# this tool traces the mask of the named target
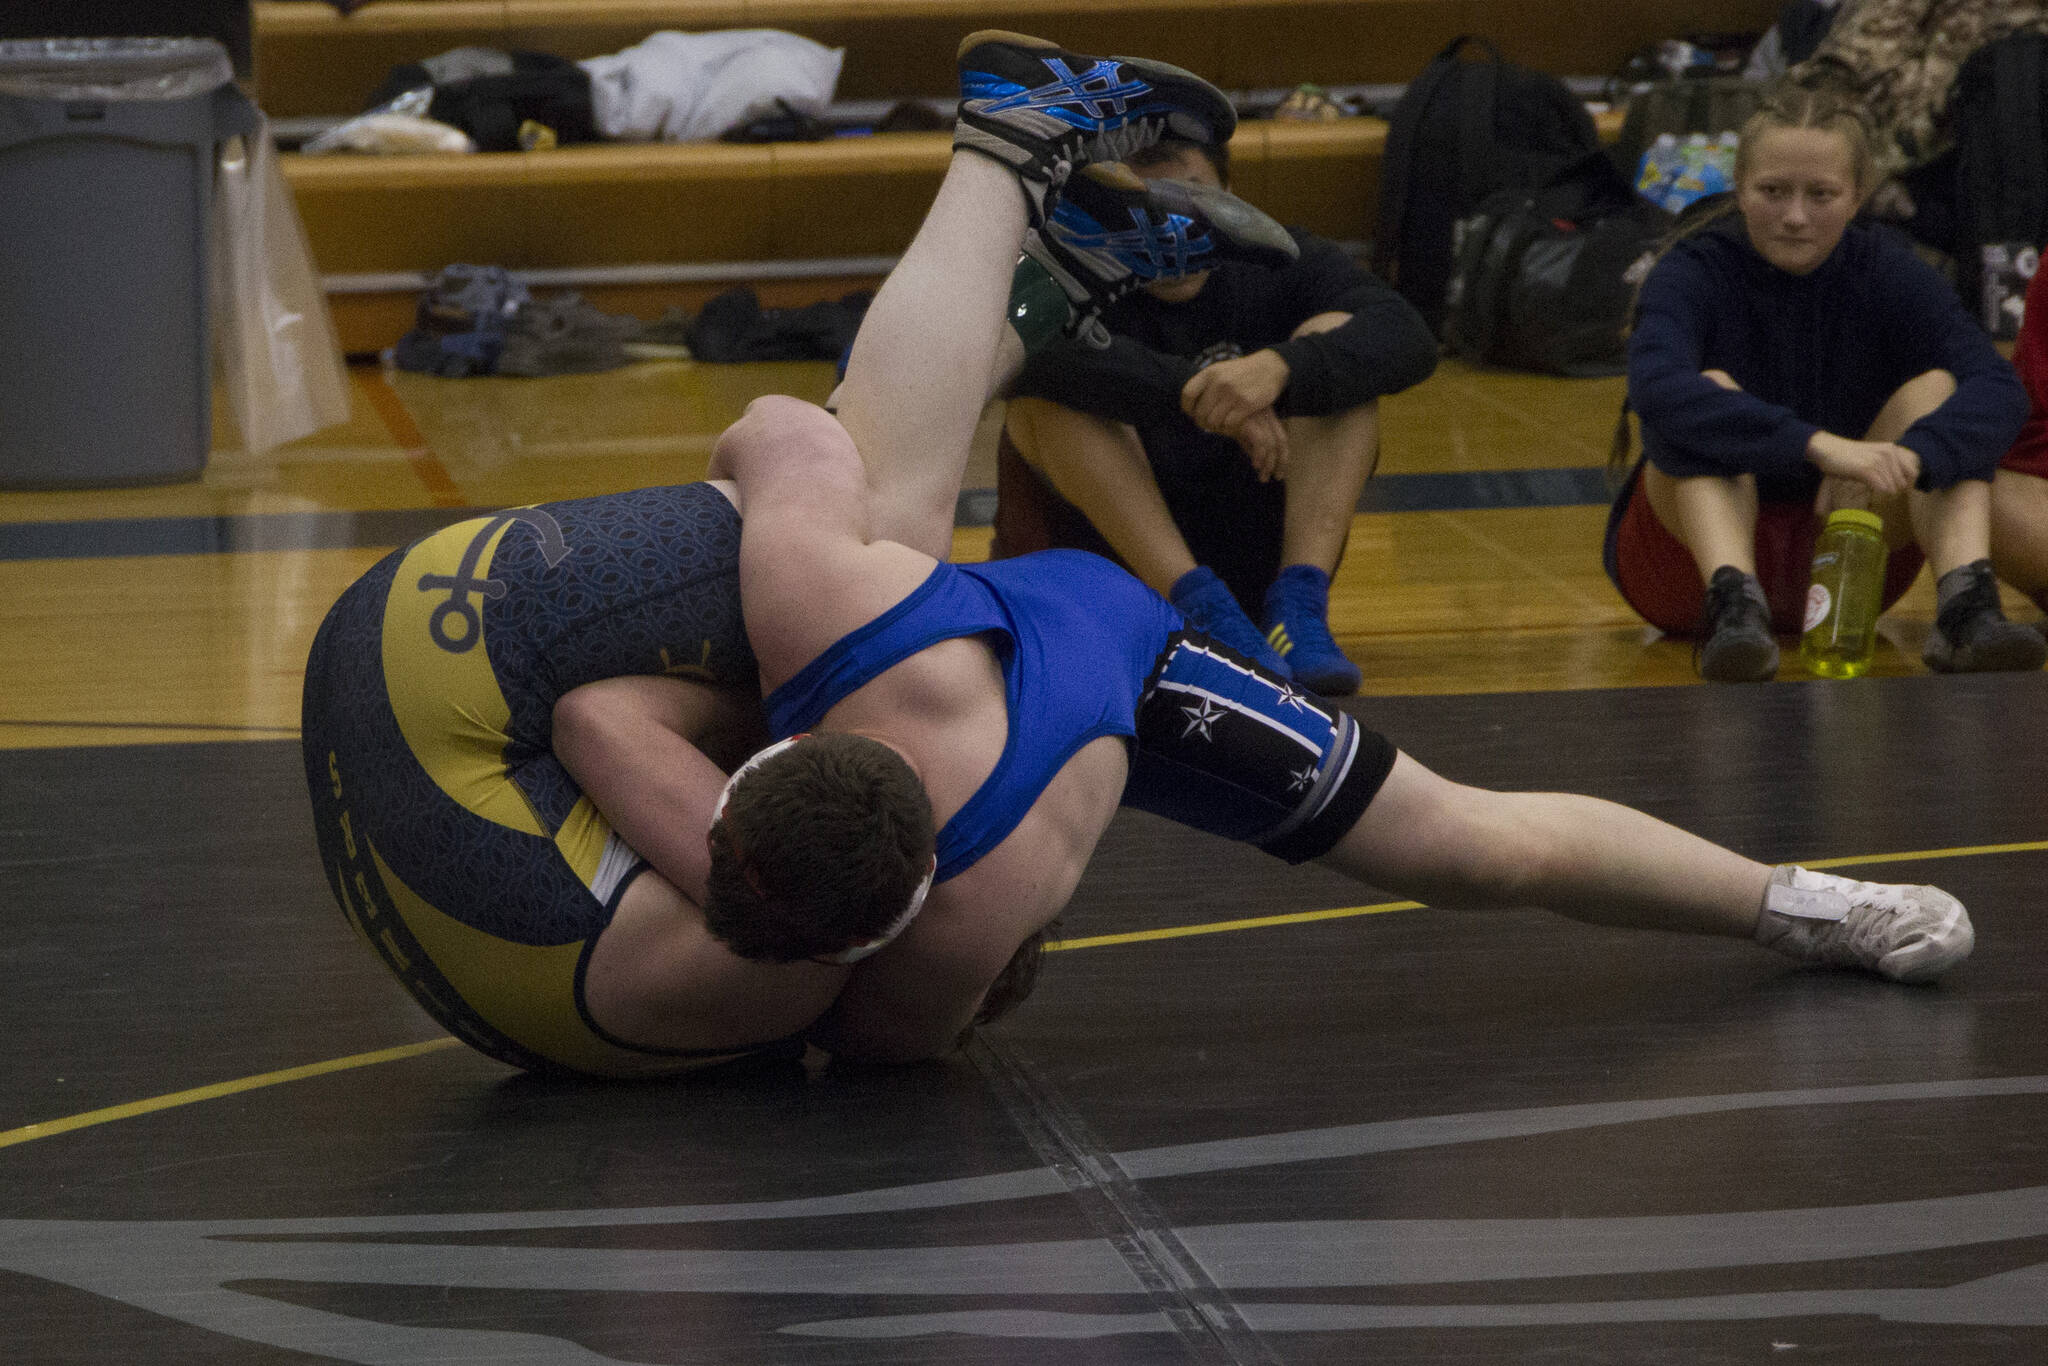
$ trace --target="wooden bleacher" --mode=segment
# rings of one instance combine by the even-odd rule
[[[848,49],[838,96],[874,100],[943,95],[952,87],[954,47],[969,28],[1006,27],[1051,34],[1082,50],[1143,53],[1190,67],[1231,90],[1404,82],[1459,32],[1489,34],[1512,60],[1560,75],[1602,75],[1645,44],[1685,31],[1761,31],[1775,18],[1776,0],[1603,0],[1577,7],[1532,0],[1051,0],[1050,4],[977,6],[954,0],[374,0],[349,16],[308,0],[258,0],[255,6],[257,96],[273,117],[354,113],[393,66],[467,44],[540,50],[575,58],[621,50],[659,29],[779,28]],[[906,133],[814,143],[581,146],[546,152],[445,157],[283,157],[321,271],[331,276],[418,276],[457,260],[526,269],[787,261],[896,255],[909,240],[946,164],[946,134]],[[1343,241],[1369,234],[1386,123],[1361,117],[1328,124],[1245,122],[1232,146],[1235,189],[1277,217]],[[336,295],[336,320],[350,351],[387,346],[410,323],[413,287]],[[618,285],[584,289],[599,306],[650,315],[669,303],[694,304],[727,284],[691,286]],[[829,277],[761,285],[764,302],[795,303],[872,283],[871,277]]]

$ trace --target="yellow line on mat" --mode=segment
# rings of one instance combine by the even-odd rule
[[[1834,859],[1800,861],[1800,866],[1817,869],[1855,865],[1927,860],[2026,852],[2048,851],[2048,840],[1906,852]]]
[[[1366,915],[1421,908],[1422,902],[1400,901],[1363,906],[1294,913],[1048,942],[1044,947],[1049,951],[1109,946]],[[1893,853],[1830,859],[1799,860],[1800,866],[1814,869],[2048,850],[2048,841],[2027,842]]]
[[[0,1148],[72,1130],[319,1075],[404,1059],[458,1045],[459,1041],[451,1036],[422,1043],[399,1046],[209,1085],[0,1132]]]
[[[1301,912],[1201,924],[1046,942],[1046,951],[1068,950],[1116,945],[1359,916],[1387,912],[1421,908],[1421,902],[1399,901],[1366,906]]]
[[[201,1087],[0,1132],[0,1148],[103,1123],[329,1073],[397,1061],[456,1046],[459,1040],[448,1037],[374,1051]],[[1048,951],[1109,946],[1344,918],[1421,908],[1421,902],[1399,901],[1355,907],[1318,910],[1048,942]],[[2048,851],[2048,840],[1802,861],[1801,866],[1819,868],[2016,853]]]

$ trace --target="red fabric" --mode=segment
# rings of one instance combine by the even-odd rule
[[[1615,560],[1620,591],[1636,612],[1667,634],[1689,637],[1701,634],[1706,590],[1692,553],[1658,519],[1638,478],[1617,531]],[[1757,573],[1770,604],[1774,630],[1782,634],[1801,634],[1817,527],[1809,504],[1781,503],[1761,506],[1756,534]],[[1916,546],[1894,549],[1888,560],[1883,605],[1888,610],[1907,592],[1925,559]]]
[[[2031,415],[2000,467],[2048,479],[2048,271],[2037,271],[2028,289],[2024,314],[2013,361],[2031,400]]]

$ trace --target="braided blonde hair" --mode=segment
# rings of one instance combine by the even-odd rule
[[[1859,205],[1875,187],[1876,165],[1872,130],[1854,92],[1832,83],[1799,84],[1784,81],[1773,88],[1741,127],[1733,167],[1733,183],[1739,188],[1751,169],[1757,144],[1765,133],[1782,129],[1815,129],[1839,134],[1849,154],[1856,199]],[[1657,260],[1681,241],[1738,212],[1737,194],[1726,194],[1710,209],[1682,222],[1658,245]],[[1608,483],[1618,489],[1627,473],[1634,447],[1627,400],[1623,401],[1610,448],[1607,466]],[[1637,285],[1625,320],[1624,335],[1633,330],[1646,269]]]

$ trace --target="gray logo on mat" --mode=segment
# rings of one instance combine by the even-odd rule
[[[1063,1178],[1047,1168],[821,1197],[745,1204],[449,1215],[223,1221],[0,1221],[0,1268],[81,1289],[230,1337],[373,1366],[452,1359],[596,1366],[616,1360],[544,1334],[386,1324],[285,1303],[229,1287],[252,1281],[566,1292],[836,1297],[974,1296],[983,1308],[782,1323],[784,1334],[869,1340],[938,1334],[1059,1339],[1172,1332],[1108,1241],[1087,1239],[956,1246],[743,1250],[553,1247],[475,1242],[475,1234],[879,1214],[1064,1195]],[[2048,1262],[1951,1286],[1871,1287],[1868,1267],[1830,1288],[1656,1299],[1418,1303],[1332,1302],[1329,1290],[1423,1284],[1450,1285],[1838,1261],[2048,1236],[2048,1185],[1933,1199],[1806,1209],[1593,1219],[1311,1220],[1195,1226],[1175,1230],[1220,1286],[1232,1292],[1325,1292],[1317,1303],[1234,1301],[1255,1333],[1736,1320],[1853,1313],[1903,1322],[2048,1327]],[[1135,1151],[1114,1159],[1136,1181],[1748,1110],[2048,1094],[2048,1075],[1571,1105],[1343,1126]],[[1026,1296],[1130,1294],[1131,1312],[1045,1312],[1022,1303]],[[986,1307],[995,1295],[1019,1299],[1017,1307]]]

